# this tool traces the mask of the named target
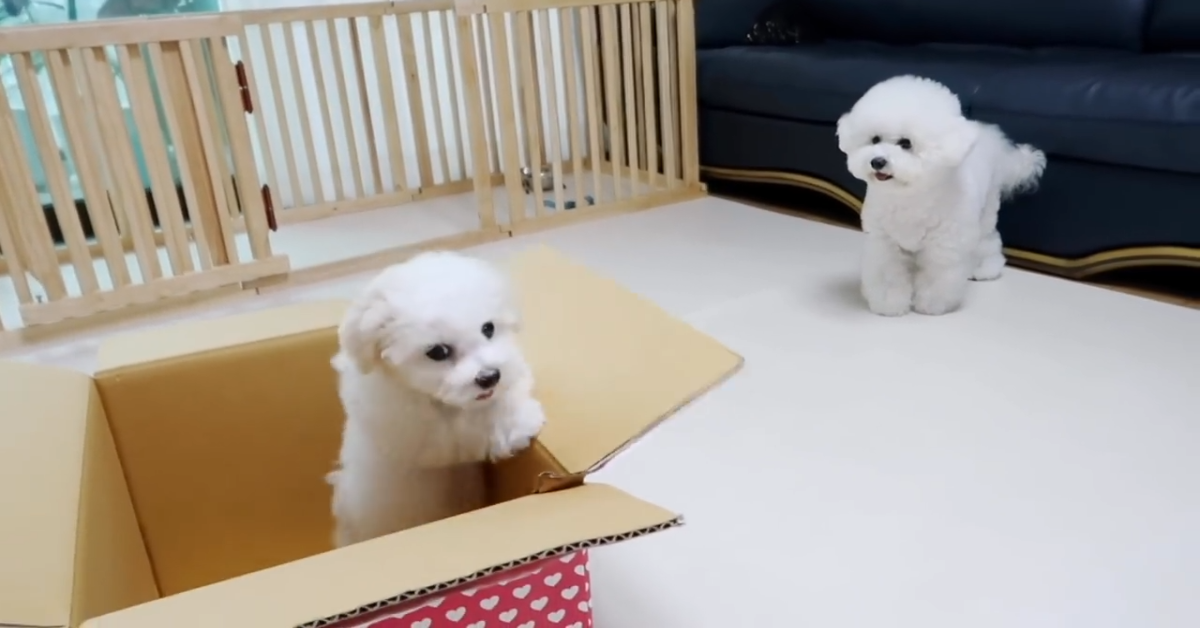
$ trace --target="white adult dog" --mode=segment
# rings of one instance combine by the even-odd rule
[[[970,280],[998,279],[1005,264],[997,222],[1001,200],[1036,186],[1047,162],[1044,154],[1030,145],[1012,143],[998,127],[964,118],[958,97],[944,85],[924,77],[900,76],[880,82],[868,90],[836,124],[840,150],[846,154],[849,172],[868,184],[861,222],[866,236],[861,289],[872,313],[896,317],[912,310],[929,315],[942,315],[961,307]]]
[[[424,253],[382,272],[350,306],[338,331],[340,350],[331,363],[340,376],[339,391],[346,418],[338,469],[328,476],[333,488],[333,513],[336,521],[335,544],[340,547],[406,529],[454,511],[478,507],[482,498],[482,481],[470,475],[484,461],[506,458],[528,446],[544,425],[542,406],[532,397],[532,376],[515,339],[520,316],[508,282],[499,270],[480,260],[449,252]]]

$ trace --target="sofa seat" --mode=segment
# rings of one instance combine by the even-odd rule
[[[868,42],[824,42],[818,44],[781,47],[744,46],[698,51],[698,94],[702,106],[803,122],[834,123],[873,83],[904,73],[924,75],[944,83],[959,95],[969,116],[1001,125],[1015,140],[1035,144],[1050,154],[1114,165],[1139,167],[1200,174],[1200,55],[1139,55],[1128,51],[1070,48],[1020,48],[942,44],[899,46]]]

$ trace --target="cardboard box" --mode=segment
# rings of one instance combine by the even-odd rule
[[[471,610],[474,626],[587,625],[591,622],[585,550],[679,525],[677,514],[584,478],[674,411],[735,371],[742,360],[723,346],[622,288],[544,248],[517,255],[510,266],[524,309],[523,344],[549,421],[533,448],[485,470],[488,507],[331,552],[330,489],[323,479],[336,459],[343,419],[330,360],[344,303],[314,303],[152,330],[114,339],[101,347],[95,378],[48,366],[0,362],[0,571],[0,625],[106,628],[258,628],[306,626],[459,626]],[[515,605],[483,603],[502,590],[513,599],[532,578],[557,582],[547,570],[569,559],[576,592],[556,597],[575,614],[536,620]]]

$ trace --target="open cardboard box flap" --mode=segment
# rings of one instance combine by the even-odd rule
[[[336,328],[346,304],[324,301],[150,330],[110,340],[102,347],[95,379],[69,371],[29,364],[0,364],[0,504],[10,515],[0,519],[0,625],[39,626],[97,626],[105,628],[211,626],[233,627],[291,626],[413,598],[546,555],[616,541],[678,524],[678,516],[607,486],[589,484],[545,494],[529,495],[330,553],[329,487],[322,480],[335,461],[342,419],[330,358],[336,350]],[[719,344],[637,296],[544,248],[516,255],[510,267],[526,316],[522,339],[549,422],[532,453],[545,453],[560,476],[581,478],[681,406],[735,371],[742,360]]]

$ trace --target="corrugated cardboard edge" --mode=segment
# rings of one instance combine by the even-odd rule
[[[577,325],[590,323],[597,313],[594,307],[579,308],[579,300],[563,298],[563,291],[586,286],[586,299],[616,299],[640,333],[629,337],[642,337],[652,332],[662,333],[705,366],[669,388],[672,397],[656,401],[652,413],[645,407],[642,412],[623,413],[628,420],[607,423],[612,426],[600,440],[571,424],[581,421],[572,413],[550,408],[548,399],[542,399],[548,415],[548,426],[538,441],[569,474],[561,476],[542,476],[538,492],[548,492],[579,485],[586,476],[602,468],[610,461],[682,409],[727,380],[742,368],[745,359],[716,339],[616,280],[545,245],[525,249],[509,258],[505,264],[520,298],[526,329],[520,340],[534,369],[535,395],[546,380],[539,357],[562,354],[562,338],[554,335],[576,333],[554,324],[562,320],[573,320]],[[553,331],[547,332],[545,327],[534,330],[539,318]],[[612,331],[611,321],[602,316],[602,327]],[[574,345],[574,351],[584,350]]]
[[[624,533],[604,536],[551,548],[525,557],[485,568],[468,575],[421,588],[403,592],[387,599],[361,606],[353,610],[301,624],[294,628],[322,628],[332,626],[361,617],[385,611],[403,604],[475,582],[493,575],[531,564],[543,560],[594,548],[606,546],[630,540],[683,525],[684,521],[681,515],[669,521]]]
[[[332,299],[298,303],[200,320],[185,321],[154,328],[136,331],[112,337],[101,343],[97,358],[96,379],[103,377],[106,373],[132,367],[213,352],[254,343],[319,331],[323,332],[338,326],[350,302],[346,300]]]

